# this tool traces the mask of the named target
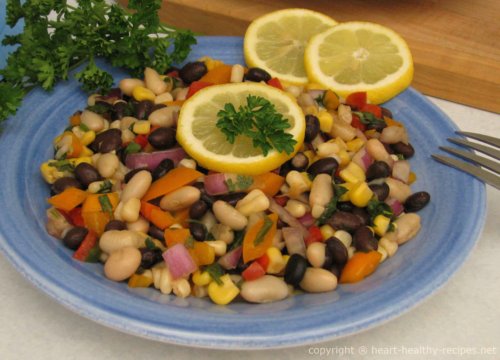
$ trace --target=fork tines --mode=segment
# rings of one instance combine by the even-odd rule
[[[438,147],[440,149],[471,161],[467,162],[460,161],[454,158],[440,155],[431,155],[434,159],[442,163],[453,167],[468,173],[500,190],[500,177],[494,174],[500,174],[500,163],[488,158],[479,156],[472,152],[449,147]],[[492,147],[463,139],[455,138],[448,138],[447,140],[453,143],[479,151],[497,160],[500,160],[500,139],[493,137],[476,133],[456,131],[457,134],[474,139],[493,146]],[[491,172],[481,168],[482,167],[492,170]]]

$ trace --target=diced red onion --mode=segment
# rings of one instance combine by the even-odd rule
[[[222,173],[216,173],[212,174],[204,176],[204,183],[205,189],[208,195],[215,195],[228,194],[229,190],[226,183],[226,174]]]
[[[395,216],[399,216],[404,210],[404,207],[402,203],[396,199],[394,198],[387,198],[385,201],[385,203],[389,205],[391,208]]]
[[[352,161],[358,165],[366,172],[366,171],[371,164],[372,164],[374,160],[372,156],[367,152],[365,147],[363,147],[353,156]]]
[[[242,246],[239,246],[222,256],[218,261],[219,265],[223,267],[224,269],[228,270],[235,269],[241,257],[242,253]]]
[[[184,159],[187,155],[184,150],[180,147],[176,147],[171,149],[149,153],[144,153],[144,152],[132,154],[127,155],[126,160],[126,166],[130,169],[142,168],[146,168],[152,172],[160,163],[162,161],[166,159],[171,159],[176,166],[180,160]]]
[[[308,234],[308,229],[303,225],[285,209],[274,201],[275,200],[269,197],[270,203],[269,210],[276,213],[282,221],[286,223],[292,227],[298,229],[305,238]]]
[[[408,161],[406,160],[399,160],[395,162],[394,163],[392,169],[392,177],[405,183],[408,183],[410,172],[410,165]]]
[[[291,227],[282,227],[282,233],[289,256],[290,255],[295,254],[299,254],[305,257],[306,255],[306,248],[303,235],[299,229]]]
[[[176,279],[187,276],[197,270],[197,266],[193,259],[186,248],[183,244],[177,244],[167,249],[163,254],[163,258],[171,274],[173,279]]]
[[[304,227],[309,227],[313,225],[315,221],[315,219],[312,215],[310,212],[307,213],[298,219],[302,225],[306,226]]]

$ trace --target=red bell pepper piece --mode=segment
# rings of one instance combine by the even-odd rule
[[[176,70],[172,70],[174,71],[170,71],[169,73],[165,74],[170,77],[179,77],[179,72]]]
[[[279,79],[277,78],[272,78],[266,83],[270,86],[277,88],[281,90],[283,90],[283,87]]]
[[[93,248],[96,247],[98,238],[96,233],[94,231],[90,230],[89,230],[86,236],[78,248],[73,255],[74,259],[82,261],[86,261],[88,258]]]
[[[260,266],[266,271],[270,261],[267,255],[267,254],[264,255],[256,259],[255,262],[259,263]]]
[[[254,261],[253,263],[242,272],[242,276],[245,281],[250,281],[255,280],[265,275],[266,271],[261,265],[258,261]]]
[[[190,98],[190,97],[200,90],[206,87],[213,85],[212,83],[200,81],[195,81],[190,84],[186,98],[186,99]]]
[[[316,242],[321,242],[323,239],[320,228],[314,225],[309,228],[309,235],[306,237],[305,242],[306,246],[309,246],[311,243]]]
[[[366,106],[367,100],[367,96],[366,92],[356,92],[347,96],[346,100],[346,104],[348,105],[356,110],[362,109],[365,104]]]
[[[145,148],[148,143],[148,139],[147,136],[143,134],[140,134],[135,137],[134,142],[141,146],[141,148]]]
[[[382,110],[380,106],[373,104],[365,104],[361,109],[362,112],[367,112],[371,113],[376,117],[380,119],[382,118]]]
[[[85,227],[84,222],[82,215],[82,208],[80,207],[76,207],[67,213],[69,220],[73,226]]]
[[[354,114],[352,114],[352,119],[351,126],[354,126],[352,127],[357,128],[363,132],[367,129],[366,128],[365,124],[363,124],[358,116]]]

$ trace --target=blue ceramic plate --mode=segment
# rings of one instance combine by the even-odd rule
[[[118,330],[155,340],[198,347],[245,349],[274,348],[317,342],[355,333],[390,320],[415,306],[442,286],[463,262],[471,250],[483,224],[485,211],[485,192],[483,184],[471,177],[431,161],[430,155],[457,128],[450,120],[419,93],[410,88],[388,103],[387,107],[406,125],[417,154],[410,162],[418,177],[413,190],[428,190],[432,195],[432,202],[421,212],[423,227],[417,237],[402,247],[394,257],[382,264],[375,274],[359,284],[342,286],[332,293],[299,295],[277,303],[257,305],[238,303],[223,307],[214,305],[209,300],[192,298],[184,299],[163,295],[153,289],[129,289],[126,284],[108,281],[103,275],[102,265],[81,263],[71,259],[71,252],[45,232],[46,198],[50,191],[39,174],[38,166],[52,156],[52,139],[66,127],[68,116],[85,106],[86,96],[73,80],[60,85],[50,94],[37,90],[30,93],[16,116],[9,120],[0,139],[0,152],[3,158],[0,179],[2,195],[0,199],[0,248],[17,270],[43,291],[68,308],[85,317]],[[191,56],[192,60],[207,54],[229,63],[242,63],[242,39],[234,37],[201,37]],[[112,69],[115,79],[125,77],[124,73]]]

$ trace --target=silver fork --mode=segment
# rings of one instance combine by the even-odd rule
[[[440,149],[471,161],[469,162],[463,162],[451,157],[433,154],[432,157],[439,162],[458,169],[470,174],[476,177],[480,180],[500,190],[500,176],[494,174],[500,174],[500,163],[490,159],[476,155],[472,152],[443,146],[438,148]],[[500,139],[490,136],[468,132],[456,131],[457,134],[477,140],[493,146],[493,147],[483,145],[479,143],[457,138],[448,138],[447,140],[453,143],[473,149],[483,153],[497,160],[500,160]],[[481,167],[491,170],[492,172],[486,170]]]

